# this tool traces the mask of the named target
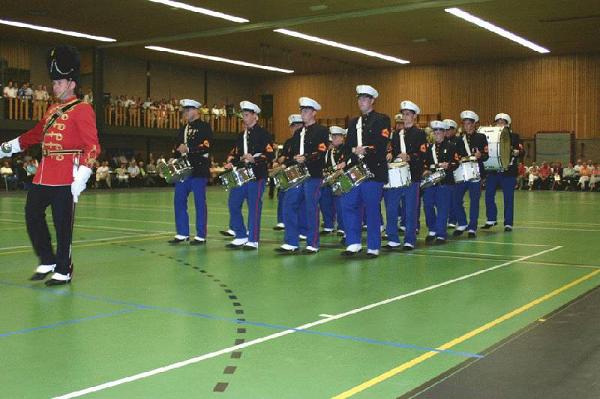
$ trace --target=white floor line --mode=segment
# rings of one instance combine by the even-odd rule
[[[522,255],[512,255],[496,254],[482,253],[462,251],[439,250],[428,248],[421,248],[423,249],[419,249],[419,251],[427,252],[440,253],[459,254],[468,255],[472,255],[487,256],[494,257],[513,258],[513,257],[517,258],[521,256]]]
[[[71,242],[74,244],[78,244],[96,242],[109,241],[139,237],[150,237],[162,235],[166,233],[149,233],[147,234],[131,234],[123,236],[119,236],[102,238],[95,239],[77,240]],[[31,245],[23,245],[21,246],[16,246],[6,247],[0,248],[0,251],[31,248]]]
[[[468,241],[464,240],[460,241],[449,241],[449,243],[458,244],[469,244],[474,243],[476,244],[481,243],[488,244],[503,245],[520,246],[541,247],[550,247],[553,245],[545,244],[537,244],[517,243],[503,242],[487,241],[483,241],[478,239],[474,241]]]
[[[121,232],[126,232],[130,231],[133,233],[146,233],[150,234],[157,233],[172,233],[172,231],[160,231],[154,230],[150,231],[141,229],[127,228],[110,226],[96,225],[85,225],[77,223],[76,222],[75,227],[80,227],[86,229],[93,229],[110,231]],[[16,220],[10,219],[0,218],[0,221],[11,222],[16,223],[23,224],[23,229],[25,229],[25,225],[24,221],[20,220]],[[107,218],[96,218],[102,220],[111,220],[113,219]],[[145,221],[137,220],[137,222],[143,222]]]
[[[583,226],[600,226],[600,223],[595,223],[575,222],[571,222],[549,221],[544,221],[530,220],[526,220],[521,222],[527,224],[527,223],[542,224],[562,225]]]
[[[319,317],[323,317],[327,318],[332,317],[332,315],[326,314],[319,314]]]
[[[510,265],[560,249],[563,246],[555,246],[555,247],[484,269],[449,280],[404,294],[341,313],[299,326],[295,328],[272,334],[237,345],[229,347],[168,365],[115,380],[55,397],[55,399],[67,399],[79,397],[92,393],[135,381],[151,377],[163,373],[236,351],[245,348],[253,346],[295,333],[299,330],[307,329],[382,306],[394,302],[424,293],[484,274]]]
[[[523,229],[544,230],[552,230],[560,232],[567,231],[588,232],[600,232],[600,229],[586,229],[574,228],[556,227],[552,227],[532,226],[518,226],[518,229]]]

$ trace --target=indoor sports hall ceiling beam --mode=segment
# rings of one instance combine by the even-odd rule
[[[451,7],[468,4],[488,2],[494,0],[432,0],[430,1],[414,2],[406,4],[359,10],[326,15],[309,16],[287,19],[276,21],[270,21],[238,25],[231,27],[221,28],[198,32],[194,32],[176,35],[151,38],[127,41],[120,41],[110,44],[99,46],[100,48],[127,47],[140,45],[155,44],[200,38],[212,37],[253,31],[288,27],[313,23],[319,23],[380,15],[394,13],[399,13],[432,8],[440,8]]]

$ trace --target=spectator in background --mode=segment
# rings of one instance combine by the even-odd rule
[[[127,169],[127,162],[125,161],[121,161],[121,163],[119,167],[115,169],[115,173],[117,180],[118,185],[121,187],[125,186],[126,187],[130,186],[129,185],[129,177]]]
[[[553,190],[557,190],[562,188],[564,182],[563,179],[563,170],[561,162],[557,162],[552,165],[551,171],[552,175],[552,185],[551,189]]]
[[[542,165],[543,166],[539,168],[539,188],[543,190],[549,189],[549,183],[550,183],[549,179],[553,170],[550,167],[547,162],[543,162]]]
[[[146,168],[147,177],[146,180],[146,184],[150,186],[152,186],[156,185],[160,183],[157,169],[156,164],[152,158],[151,158]]]
[[[589,184],[592,171],[588,166],[587,164],[583,163],[582,162],[581,168],[580,166],[579,173],[580,177],[578,182],[578,186],[579,186],[581,191],[585,191],[587,188]]]
[[[17,177],[13,171],[8,161],[4,161],[1,168],[0,169],[0,175],[4,181],[6,185],[7,189],[15,189],[17,184]]]
[[[567,191],[576,186],[577,178],[573,163],[569,162],[567,168],[566,166],[563,170],[562,177],[565,191]]]
[[[29,82],[26,82],[25,84],[24,97],[22,97],[26,100],[32,100],[33,98],[33,91],[31,87]]]
[[[37,160],[32,160],[30,161],[25,161],[23,165],[24,166],[25,174],[23,181],[24,185],[24,189],[28,191],[31,187],[33,179],[37,170]]]
[[[45,97],[44,92],[42,88],[42,85],[38,85],[35,91],[34,92],[34,100],[40,102],[41,102],[45,101]]]
[[[524,188],[525,186],[526,172],[527,170],[522,161],[518,165],[518,171],[516,187],[519,190]]]
[[[16,97],[16,93],[15,89],[13,85],[13,81],[11,80],[9,80],[7,86],[4,87],[3,92],[3,97],[6,98],[14,98]]]
[[[596,162],[592,171],[590,179],[590,191],[598,191],[600,184],[600,165]]]
[[[100,186],[104,185],[108,188],[111,188],[111,176],[110,169],[108,163],[108,161],[103,161],[101,166],[98,167],[96,171],[96,179],[97,187],[100,188]]]
[[[140,173],[140,169],[134,159],[129,164],[127,171],[129,175],[129,179],[130,183],[134,186],[138,186],[142,185],[142,183]]]
[[[531,166],[528,170],[528,174],[529,176],[528,180],[529,184],[529,191],[532,191],[536,186],[537,188],[539,177],[539,168],[535,162],[533,162]]]
[[[48,91],[46,86],[44,84],[42,87],[43,95],[43,99],[45,102],[49,102],[50,98],[50,95]]]
[[[93,104],[93,93],[91,89],[89,89],[85,92],[87,93],[84,95],[83,101],[89,104]]]

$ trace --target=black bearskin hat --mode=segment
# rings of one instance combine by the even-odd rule
[[[80,56],[78,50],[74,47],[65,45],[61,45],[50,49],[47,56],[47,66],[51,80],[55,80],[66,79],[75,81],[79,87],[80,73]]]

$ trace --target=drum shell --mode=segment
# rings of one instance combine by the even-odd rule
[[[489,158],[483,163],[485,170],[501,172],[508,169],[511,158],[511,146],[510,131],[508,127],[492,126],[483,126],[478,129],[478,133],[482,133],[486,136],[488,143]]]
[[[406,187],[410,185],[412,181],[411,176],[410,168],[409,164],[405,162],[399,163],[390,163],[388,166],[388,183],[384,185],[384,189],[398,188],[402,187]]]

